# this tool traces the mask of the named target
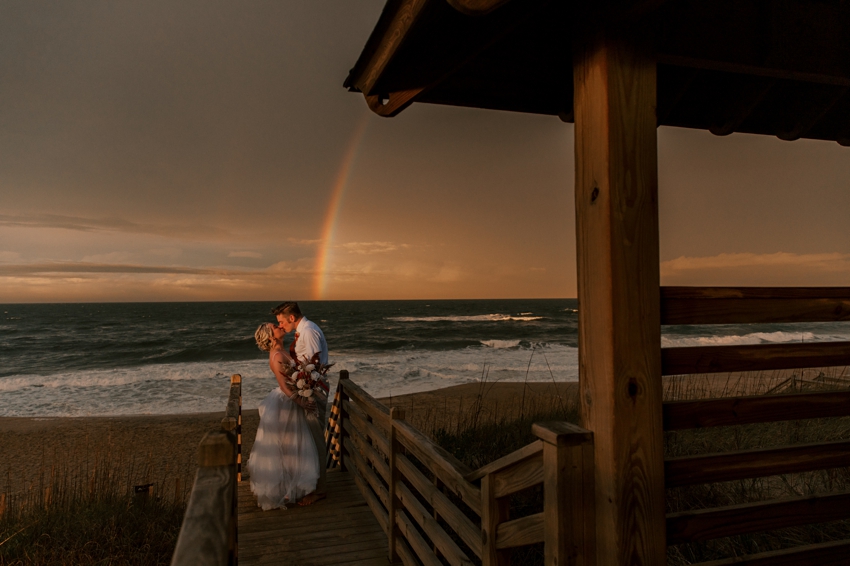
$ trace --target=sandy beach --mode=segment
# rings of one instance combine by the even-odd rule
[[[198,443],[205,433],[219,427],[222,413],[105,417],[48,418],[0,417],[0,434],[4,456],[0,473],[0,491],[18,494],[37,487],[41,478],[49,478],[50,474],[90,475],[96,466],[109,467],[128,485],[155,484],[156,491],[169,497],[188,492],[195,475]],[[452,428],[475,412],[484,420],[509,419],[577,404],[577,383],[499,383],[460,385],[436,390],[380,399],[385,405],[403,408],[408,421],[428,434],[436,427]],[[823,368],[791,371],[762,372],[756,375],[724,374],[664,378],[665,399],[712,397],[790,391],[807,385],[843,388],[849,386],[847,368]],[[257,409],[243,412],[243,459],[247,462],[259,419]]]

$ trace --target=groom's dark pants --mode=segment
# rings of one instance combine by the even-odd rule
[[[326,493],[327,456],[326,443],[324,436],[324,432],[327,422],[326,412],[327,408],[327,397],[323,394],[321,395],[314,395],[313,398],[316,402],[319,416],[318,417],[312,413],[307,413],[307,421],[318,452],[320,469],[320,475],[316,489],[316,493]]]

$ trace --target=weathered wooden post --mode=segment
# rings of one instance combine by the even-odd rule
[[[221,430],[233,432],[236,439],[236,460],[237,482],[241,482],[242,478],[242,398],[241,385],[242,379],[240,374],[235,374],[231,376],[231,384],[225,416],[221,422]]]
[[[596,538],[593,435],[588,431],[566,422],[534,423],[532,432],[544,442],[543,458],[544,508],[544,565],[549,566],[594,566],[596,562]]]
[[[199,467],[171,563],[172,566],[207,565],[235,566],[237,562],[236,532],[237,526],[236,488],[236,438],[233,433],[225,431],[214,431],[206,434],[199,445],[198,461]]]
[[[510,566],[510,549],[496,549],[497,528],[499,524],[507,521],[509,517],[509,496],[496,497],[496,488],[493,474],[489,473],[481,478],[481,507],[482,551],[482,566]]]
[[[605,21],[605,13],[588,13],[574,27],[582,36],[576,40],[573,71],[574,89],[577,243],[580,384],[583,426],[594,433],[598,563],[606,565],[661,565],[666,563],[660,341],[660,310],[656,124],[656,64],[651,52],[641,40]]]
[[[404,410],[391,406],[389,416],[389,436],[388,440],[389,452],[388,458],[389,464],[387,537],[388,541],[388,557],[390,564],[396,563],[400,560],[397,550],[396,542],[398,529],[396,521],[396,510],[403,508],[396,492],[396,486],[401,477],[397,467],[397,456],[404,448],[398,443],[395,420],[404,420],[405,416]]]

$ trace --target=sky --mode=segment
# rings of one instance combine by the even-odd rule
[[[105,0],[78,2],[7,0],[0,4],[0,302],[505,298],[576,297],[573,126],[554,117],[415,104],[391,120],[370,114],[362,97],[341,87],[379,16],[384,0],[331,1]],[[833,143],[736,134],[718,138],[703,130],[658,129],[661,282],[666,285],[850,285],[850,150]]]

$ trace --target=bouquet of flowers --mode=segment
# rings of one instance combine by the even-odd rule
[[[326,375],[330,369],[334,364],[322,364],[319,360],[319,353],[316,353],[311,360],[305,360],[297,362],[293,361],[288,373],[289,378],[294,385],[299,396],[308,400],[312,398],[315,392],[323,391],[328,394],[329,388]]]

